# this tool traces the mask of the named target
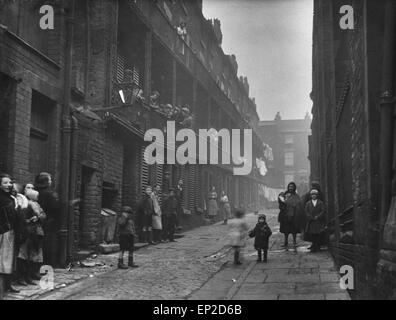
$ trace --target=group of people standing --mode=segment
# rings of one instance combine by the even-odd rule
[[[218,199],[218,195],[215,188],[214,185],[209,193],[208,208],[208,215],[211,220],[214,220],[216,216],[220,213],[222,220],[224,220],[223,224],[227,225],[228,221],[228,220],[232,218],[232,212],[230,202],[228,197],[225,191],[222,191],[221,194],[220,199]],[[218,203],[219,200],[219,205]]]
[[[283,247],[288,248],[288,243],[289,235],[292,234],[294,247],[297,247],[297,234],[303,234],[304,240],[312,242],[312,245],[309,249],[313,252],[320,251],[321,238],[325,230],[326,223],[324,199],[319,183],[315,182],[312,183],[310,191],[301,197],[297,194],[297,188],[295,182],[290,182],[286,191],[279,194],[278,198],[280,213],[279,211],[278,221],[280,224],[280,232],[285,235]]]
[[[160,188],[159,186],[154,187],[148,186],[145,191],[145,193],[138,207],[138,217],[139,225],[142,227],[143,241],[153,245],[168,240],[174,243],[174,235],[178,222],[178,218],[182,209],[181,199],[182,193],[178,192],[178,196],[176,193],[176,189],[172,188],[169,191],[169,195],[163,202],[161,207],[159,198]]]
[[[47,265],[54,265],[56,252],[56,233],[60,202],[57,194],[51,190],[52,179],[49,173],[40,173],[36,178],[34,183],[28,183],[23,186],[13,181],[9,174],[0,174],[0,274],[5,285],[5,291],[17,293],[18,291],[13,286],[13,281],[23,286],[37,284],[34,280],[40,280],[40,269],[43,263]]]
[[[118,261],[118,268],[125,269],[129,267],[134,268],[139,267],[134,262],[133,254],[135,238],[138,238],[138,233],[135,226],[135,219],[141,228],[143,241],[151,245],[155,245],[166,241],[175,242],[174,236],[176,229],[179,225],[179,217],[182,211],[183,187],[183,182],[181,179],[176,188],[170,188],[168,197],[162,202],[162,207],[160,204],[160,186],[153,187],[147,186],[145,190],[145,194],[140,202],[138,206],[136,220],[133,210],[128,206],[123,206],[121,215],[118,220],[119,232],[119,237],[120,251]],[[124,265],[124,253],[128,251],[128,265]]]

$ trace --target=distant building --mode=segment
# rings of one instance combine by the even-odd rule
[[[297,185],[299,194],[301,194],[307,191],[309,178],[310,174],[308,156],[308,138],[311,133],[311,120],[308,116],[304,119],[292,120],[282,120],[279,112],[273,121],[260,121],[259,126],[262,139],[273,151],[273,161],[268,161],[267,166],[268,172],[266,176],[266,183],[269,188],[286,188],[288,183],[294,181]]]

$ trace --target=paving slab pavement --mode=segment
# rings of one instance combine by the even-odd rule
[[[299,240],[297,248],[292,247],[285,249],[281,247],[283,240],[283,235],[279,233],[279,228],[276,220],[277,216],[275,212],[267,213],[267,220],[273,231],[273,235],[270,240],[270,249],[267,263],[256,263],[256,252],[253,247],[253,240],[249,240],[245,252],[245,261],[242,269],[241,266],[236,267],[231,263],[232,255],[230,254],[228,263],[215,275],[209,281],[203,288],[216,288],[216,294],[212,296],[209,291],[205,291],[205,299],[226,300],[350,300],[348,293],[340,288],[340,277],[336,269],[331,256],[327,251],[312,253],[307,249],[310,244]],[[197,299],[202,296],[201,290],[197,290],[190,299]],[[251,225],[254,225],[256,217],[250,215],[248,218]],[[228,286],[223,284],[227,281],[228,276]],[[222,291],[223,295],[218,294]]]

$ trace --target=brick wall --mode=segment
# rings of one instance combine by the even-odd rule
[[[341,2],[337,1],[331,3],[319,0],[315,4],[314,33],[314,52],[313,126],[312,148],[316,148],[320,144],[319,152],[312,150],[313,176],[320,177],[320,181],[326,192],[328,203],[328,215],[330,219],[332,232],[330,248],[339,265],[349,264],[354,267],[356,284],[353,296],[360,299],[374,298],[376,292],[376,265],[378,260],[379,246],[378,224],[379,219],[376,207],[378,207],[378,139],[378,107],[381,78],[382,28],[384,2],[351,1],[355,15],[355,30],[344,32],[333,27],[338,25],[338,8]],[[350,187],[353,207],[351,213],[345,212],[347,199],[340,192]],[[350,154],[342,145],[346,133],[350,139]],[[351,181],[345,178],[345,169],[349,161],[351,170]],[[343,90],[347,95],[342,98]]]
[[[31,180],[37,172],[29,172],[29,141],[30,117],[32,98],[32,90],[36,90],[55,102],[51,120],[53,124],[50,142],[50,162],[48,171],[53,172],[57,172],[58,159],[59,133],[59,108],[56,104],[56,100],[60,99],[59,92],[55,87],[61,82],[59,78],[59,67],[48,61],[45,57],[32,51],[29,47],[24,46],[19,40],[11,35],[8,34],[4,36],[6,50],[3,51],[3,57],[0,69],[11,76],[15,76],[23,80],[16,85],[14,108],[11,108],[9,114],[9,143],[8,160],[11,165],[8,169],[16,181],[22,183],[26,183]],[[58,181],[54,175],[55,184]]]
[[[90,248],[95,249],[100,240],[100,236],[101,218],[100,214],[102,198],[103,147],[104,145],[103,128],[99,125],[92,125],[86,118],[78,117],[79,123],[77,168],[77,180],[76,193],[75,197],[81,198],[82,202],[80,206],[75,208],[74,229],[75,248]]]

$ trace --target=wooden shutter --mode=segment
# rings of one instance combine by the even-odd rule
[[[141,191],[143,195],[145,192],[146,187],[148,186],[149,180],[149,167],[144,158],[144,154],[145,148],[144,145],[141,150]]]
[[[198,184],[197,173],[197,166],[195,165],[191,165],[189,166],[188,187],[188,195],[189,193],[188,201],[188,205],[190,210],[194,210],[194,208],[197,204],[198,189],[197,182]]]
[[[139,70],[135,65],[133,68],[133,80],[136,85],[140,86],[140,74]]]
[[[161,206],[162,204],[162,197],[163,189],[162,191],[163,179],[163,167],[165,167],[161,164],[156,164],[156,184],[161,187],[159,197],[159,202]]]
[[[116,77],[118,82],[123,82],[124,77],[125,63],[126,65],[125,58],[125,57],[120,54],[118,54],[117,57],[116,75]]]

